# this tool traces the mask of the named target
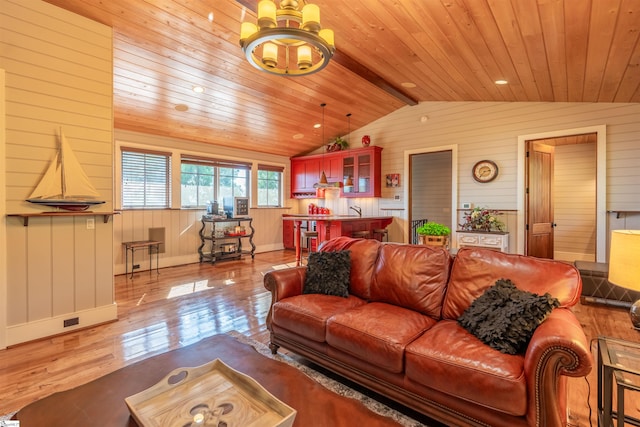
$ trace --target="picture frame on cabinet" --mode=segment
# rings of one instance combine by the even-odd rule
[[[400,176],[399,172],[394,174],[387,174],[386,177],[386,187],[391,188],[400,187]]]
[[[249,217],[249,197],[234,197],[233,213],[233,217],[236,218]]]

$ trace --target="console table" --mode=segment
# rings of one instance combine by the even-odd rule
[[[250,254],[253,260],[255,253],[255,245],[253,242],[253,236],[255,231],[252,225],[252,218],[248,217],[236,218],[216,218],[210,215],[204,215],[201,220],[202,224],[199,234],[201,240],[201,244],[198,250],[200,262],[207,261],[213,263],[219,260],[233,259],[237,259],[241,258],[242,254]],[[243,250],[242,245],[243,238],[248,240],[252,250]],[[249,230],[242,224],[247,223]]]
[[[150,261],[149,270],[151,273],[152,269],[152,254],[155,247],[156,259],[156,271],[159,275],[159,258],[160,244],[163,242],[152,240],[143,240],[141,241],[137,241],[123,242],[125,249],[125,275],[129,274],[128,273],[128,255],[131,250],[131,262],[132,260],[131,278],[133,278],[134,271],[136,268],[134,257],[135,250],[143,248],[149,248],[150,258],[149,256]]]
[[[507,253],[509,252],[509,233],[505,232],[493,232],[471,231],[464,231],[460,230],[456,232],[457,246],[459,248],[468,246],[488,248]]]
[[[598,341],[598,394],[597,398],[598,406],[598,427],[612,427],[614,417],[617,427],[623,427],[627,423],[636,426],[640,426],[640,419],[625,415],[624,390],[640,391],[640,345],[636,343],[614,338],[599,336]],[[613,396],[614,378],[617,391],[617,410],[613,410]]]

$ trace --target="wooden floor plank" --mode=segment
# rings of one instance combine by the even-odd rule
[[[31,402],[56,392],[75,387],[140,360],[196,342],[206,337],[235,330],[265,344],[269,337],[265,321],[271,297],[262,284],[263,273],[278,265],[293,262],[293,251],[275,251],[256,255],[255,259],[221,262],[216,265],[196,264],[161,269],[160,274],[141,272],[134,274],[133,280],[121,274],[115,278],[118,321],[12,347],[0,352],[0,414],[16,411]],[[626,309],[599,305],[579,305],[574,309],[589,339],[594,340],[599,336],[612,336],[640,343],[640,334],[631,327]],[[568,392],[569,412],[569,426],[596,426],[596,377],[593,371],[586,379],[570,379]],[[627,406],[632,414],[638,412],[639,400],[627,395]],[[592,353],[596,358],[596,346],[593,342]],[[591,425],[589,421],[589,406],[587,402],[591,405]]]

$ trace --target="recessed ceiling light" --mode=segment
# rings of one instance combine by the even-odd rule
[[[304,138],[304,134],[300,133],[293,135],[293,139],[295,140],[299,140]]]
[[[193,89],[194,92],[199,93],[203,93],[205,89],[201,86],[194,86]]]
[[[321,127],[322,125],[319,123],[317,123],[312,126],[316,129],[317,129]]]
[[[209,12],[208,17],[209,22],[213,22],[214,18],[214,14],[213,12]]]
[[[178,111],[179,111],[183,112],[188,110],[190,108],[187,105],[183,104],[176,104],[174,108]]]
[[[400,85],[406,88],[415,88],[416,86],[416,84],[411,82],[404,82]]]
[[[500,85],[504,85],[508,84],[508,81],[503,79],[500,79],[495,81],[495,84]]]

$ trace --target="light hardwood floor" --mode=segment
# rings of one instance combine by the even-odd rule
[[[270,302],[270,295],[262,286],[262,274],[274,266],[294,262],[293,251],[276,251],[257,255],[253,261],[250,257],[243,260],[221,262],[215,265],[195,264],[161,269],[160,274],[138,271],[132,280],[122,275],[115,278],[119,317],[118,321],[0,350],[0,414],[16,411],[31,402],[57,392],[78,386],[122,367],[155,355],[196,342],[205,337],[234,330],[267,344],[268,340],[265,320]],[[640,342],[640,333],[632,329],[625,309],[593,305],[577,305],[574,310],[590,340],[602,335]],[[591,425],[596,426],[596,376],[594,370],[588,377],[590,388],[584,379],[569,379],[569,426],[590,426],[588,400],[591,406]],[[627,406],[637,412],[637,401],[627,399]],[[595,362],[596,346],[594,342],[591,349]]]

